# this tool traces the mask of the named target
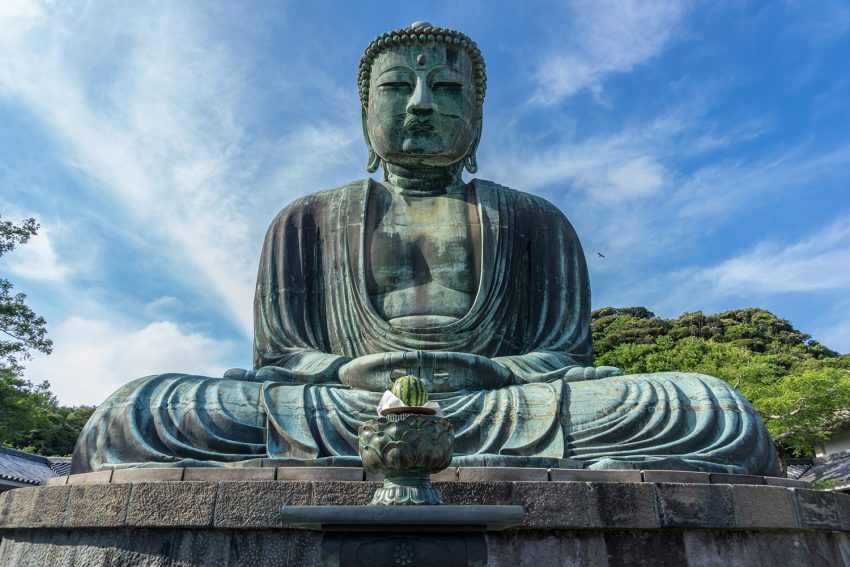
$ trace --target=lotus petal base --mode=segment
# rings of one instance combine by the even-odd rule
[[[427,477],[413,478],[385,478],[383,486],[376,490],[370,505],[440,505],[444,503],[440,492],[431,485]]]
[[[375,492],[371,505],[430,505],[443,504],[441,494],[430,483],[430,475],[445,469],[451,463],[454,434],[448,420],[434,416],[406,413],[392,414],[364,423],[359,430],[359,452],[365,469],[374,474],[384,474],[384,485]]]

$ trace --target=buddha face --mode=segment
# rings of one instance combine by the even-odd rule
[[[366,124],[368,136],[374,150],[387,163],[405,166],[424,165],[434,167],[445,167],[464,159],[476,139],[479,125],[475,100],[475,87],[472,77],[472,63],[465,50],[434,44],[422,45],[412,44],[387,49],[376,57],[372,67]]]

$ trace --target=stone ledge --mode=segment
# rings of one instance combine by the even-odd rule
[[[559,481],[467,481],[436,482],[447,505],[515,505],[524,509],[521,529],[556,530],[664,529],[785,530],[850,531],[850,497],[841,494],[766,485],[682,483]],[[0,530],[25,528],[40,529],[181,528],[266,529],[286,527],[280,516],[284,506],[366,506],[379,482],[254,480],[250,481],[198,481],[83,483],[16,489],[0,495]]]
[[[481,533],[486,550],[486,564],[491,567],[514,567],[518,565],[704,565],[723,566],[746,565],[787,565],[791,566],[846,565],[850,540],[849,533],[820,531],[724,530],[651,529],[575,530],[510,530]],[[19,530],[0,541],[0,565],[32,567],[83,565],[87,567],[198,565],[208,567],[258,567],[262,565],[296,565],[300,567],[317,567],[330,564],[325,540],[349,533],[285,529],[135,529],[105,530],[68,529],[62,530]],[[383,535],[385,564],[394,564],[393,550],[399,543],[407,547],[410,556],[425,557],[444,548],[446,540],[464,532],[409,533],[400,530],[387,534],[367,533],[379,546]],[[438,563],[446,567],[459,564],[457,553],[453,553]],[[368,564],[380,549],[373,549],[362,564]]]
[[[302,529],[383,532],[412,531],[435,531],[450,526],[454,529],[480,531],[499,531],[520,525],[523,520],[523,507],[514,505],[493,505],[475,506],[453,505],[429,506],[378,506],[374,507],[342,505],[343,506],[285,506],[281,512],[282,519],[285,524]]]
[[[572,481],[621,483],[628,482],[710,484],[765,485],[809,489],[813,486],[809,482],[791,479],[753,475],[662,470],[605,470],[546,468],[500,467],[451,467],[431,477],[432,482],[457,481],[467,482],[490,481],[546,481],[555,482]],[[360,467],[310,466],[267,466],[257,467],[242,466],[238,467],[225,467],[171,468],[163,467],[120,469],[56,477],[43,481],[42,486],[58,486],[68,484],[185,481],[364,481],[371,482],[384,480],[382,476],[369,473]],[[271,459],[269,465],[276,464]]]

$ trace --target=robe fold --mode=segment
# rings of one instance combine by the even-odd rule
[[[368,354],[396,351],[449,351],[475,354],[497,360],[524,381],[536,381],[556,370],[593,364],[590,328],[590,286],[584,257],[576,232],[561,212],[545,200],[482,180],[473,181],[482,233],[481,268],[477,296],[467,315],[451,324],[422,329],[397,328],[381,318],[374,309],[366,288],[365,222],[371,181],[365,180],[304,197],[285,208],[272,223],[264,242],[255,299],[254,367],[279,366],[299,374],[296,379],[318,382],[349,360]]]
[[[446,351],[481,355],[508,367],[518,379],[518,385],[432,394],[455,429],[455,465],[489,464],[607,468],[669,468],[773,475],[779,470],[774,446],[754,408],[736,391],[720,380],[697,374],[671,373],[632,375],[571,383],[565,376],[569,368],[592,365],[589,280],[578,236],[561,212],[545,200],[482,180],[472,181],[482,231],[479,287],[471,309],[463,318],[449,324],[419,329],[395,328],[377,314],[366,291],[365,217],[373,181],[365,180],[301,198],[285,208],[272,223],[265,238],[255,294],[254,371],[229,372],[226,379],[170,374],[142,378],[121,388],[97,409],[79,439],[73,461],[74,472],[129,466],[238,464],[261,457],[302,464],[357,463],[357,427],[374,416],[381,393],[348,388],[338,382],[339,367],[360,356],[395,351]]]

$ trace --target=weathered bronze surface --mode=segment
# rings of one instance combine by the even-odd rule
[[[479,179],[463,182],[461,171],[476,172],[486,80],[485,64],[476,45],[461,33],[420,23],[376,37],[364,54],[358,76],[370,172],[383,168],[383,180],[363,180],[303,197],[284,208],[271,224],[262,250],[255,301],[254,369],[228,371],[223,378],[167,374],[142,378],[118,390],[94,414],[77,444],[74,472],[161,463],[216,466],[263,456],[318,464],[357,459],[357,427],[372,418],[381,395],[399,375],[413,374],[423,379],[455,431],[454,462],[538,466],[568,458],[591,468],[670,468],[770,475],[777,471],[776,453],[762,422],[749,403],[725,382],[699,374],[664,373],[623,376],[617,368],[593,367],[590,325],[590,288],[585,260],[577,235],[561,211],[543,199]]]
[[[454,437],[451,425],[447,419],[434,416],[409,414],[391,414],[385,417],[368,421],[359,427],[359,453],[365,469],[372,474],[383,474],[385,478],[383,486],[377,490],[372,501],[371,505],[393,505],[444,504],[441,495],[430,483],[430,475],[439,472],[448,467],[451,462]]]

